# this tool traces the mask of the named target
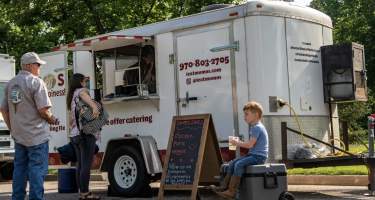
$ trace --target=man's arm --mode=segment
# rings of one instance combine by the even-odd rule
[[[50,124],[55,124],[57,123],[57,119],[53,116],[50,110],[50,109],[52,106],[51,102],[48,95],[47,89],[44,83],[41,79],[36,79],[33,86],[34,90],[34,100],[40,116]]]
[[[4,109],[0,109],[1,112],[5,122],[9,130],[11,130],[11,126],[10,122],[9,111],[3,110]]]
[[[57,123],[57,119],[54,117],[50,111],[50,107],[46,107],[42,108],[38,110],[41,117],[46,120],[49,124],[55,124]]]

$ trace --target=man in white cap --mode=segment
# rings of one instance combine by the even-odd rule
[[[22,69],[17,76],[10,80],[5,89],[4,99],[0,108],[6,123],[15,141],[15,154],[14,163],[12,200],[24,200],[26,195],[26,190],[27,180],[29,180],[29,200],[40,200],[44,199],[44,178],[48,171],[48,142],[50,138],[49,131],[49,124],[54,124],[58,120],[51,114],[50,109],[52,105],[48,96],[48,92],[44,82],[38,77],[40,74],[40,66],[47,63],[41,60],[37,54],[33,52],[25,53],[21,58],[21,63]]]

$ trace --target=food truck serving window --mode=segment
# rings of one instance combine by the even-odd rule
[[[135,44],[126,46],[110,49],[95,52],[97,65],[102,69],[103,75],[103,93],[104,99],[109,99],[113,98],[126,97],[143,96],[154,95],[157,93],[156,86],[155,54],[155,51],[153,46],[149,44],[146,45],[142,44]]]

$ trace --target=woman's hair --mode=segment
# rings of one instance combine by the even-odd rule
[[[69,84],[69,88],[67,98],[67,107],[69,111],[71,108],[71,104],[74,92],[75,92],[75,90],[83,87],[81,83],[85,78],[84,74],[76,73],[71,77]]]

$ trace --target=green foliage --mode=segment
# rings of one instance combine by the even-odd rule
[[[363,143],[367,144],[368,142],[368,131],[365,129],[360,129],[360,128],[356,130],[350,130],[349,135],[349,140],[351,143],[352,144],[363,144]]]
[[[71,42],[75,40],[113,31],[129,28],[191,14],[200,12],[201,7],[216,3],[239,3],[241,0],[197,0],[193,1],[179,0],[140,0],[136,1],[124,0],[105,1],[101,0],[0,0],[0,11],[2,14],[0,17],[0,52],[13,55],[18,59],[24,53],[28,51],[35,51],[40,53],[49,51],[52,47]]]
[[[369,0],[313,0],[310,6],[327,14],[332,18],[334,29],[333,33],[335,43],[350,42],[357,42],[365,46],[366,60],[366,67],[368,71],[368,84],[371,89],[375,91],[375,44],[375,20],[375,1]]]
[[[375,91],[375,13],[375,1],[371,0],[313,0],[311,3],[311,7],[319,10],[329,15],[332,19],[334,29],[333,31],[335,43],[352,42],[356,42],[364,45],[365,49],[366,65],[368,81],[367,84],[370,89],[369,94],[369,102],[359,102],[340,104],[339,107],[339,115],[341,119],[349,122],[349,126],[352,131],[363,129],[367,129],[367,116],[371,113],[375,113],[375,93],[370,91]]]
[[[347,121],[349,124],[350,131],[362,129],[367,129],[367,117],[372,113],[374,113],[375,109],[375,96],[371,89],[369,91],[369,98],[367,102],[355,102],[339,104],[338,106],[339,108],[339,114],[340,120]]]

